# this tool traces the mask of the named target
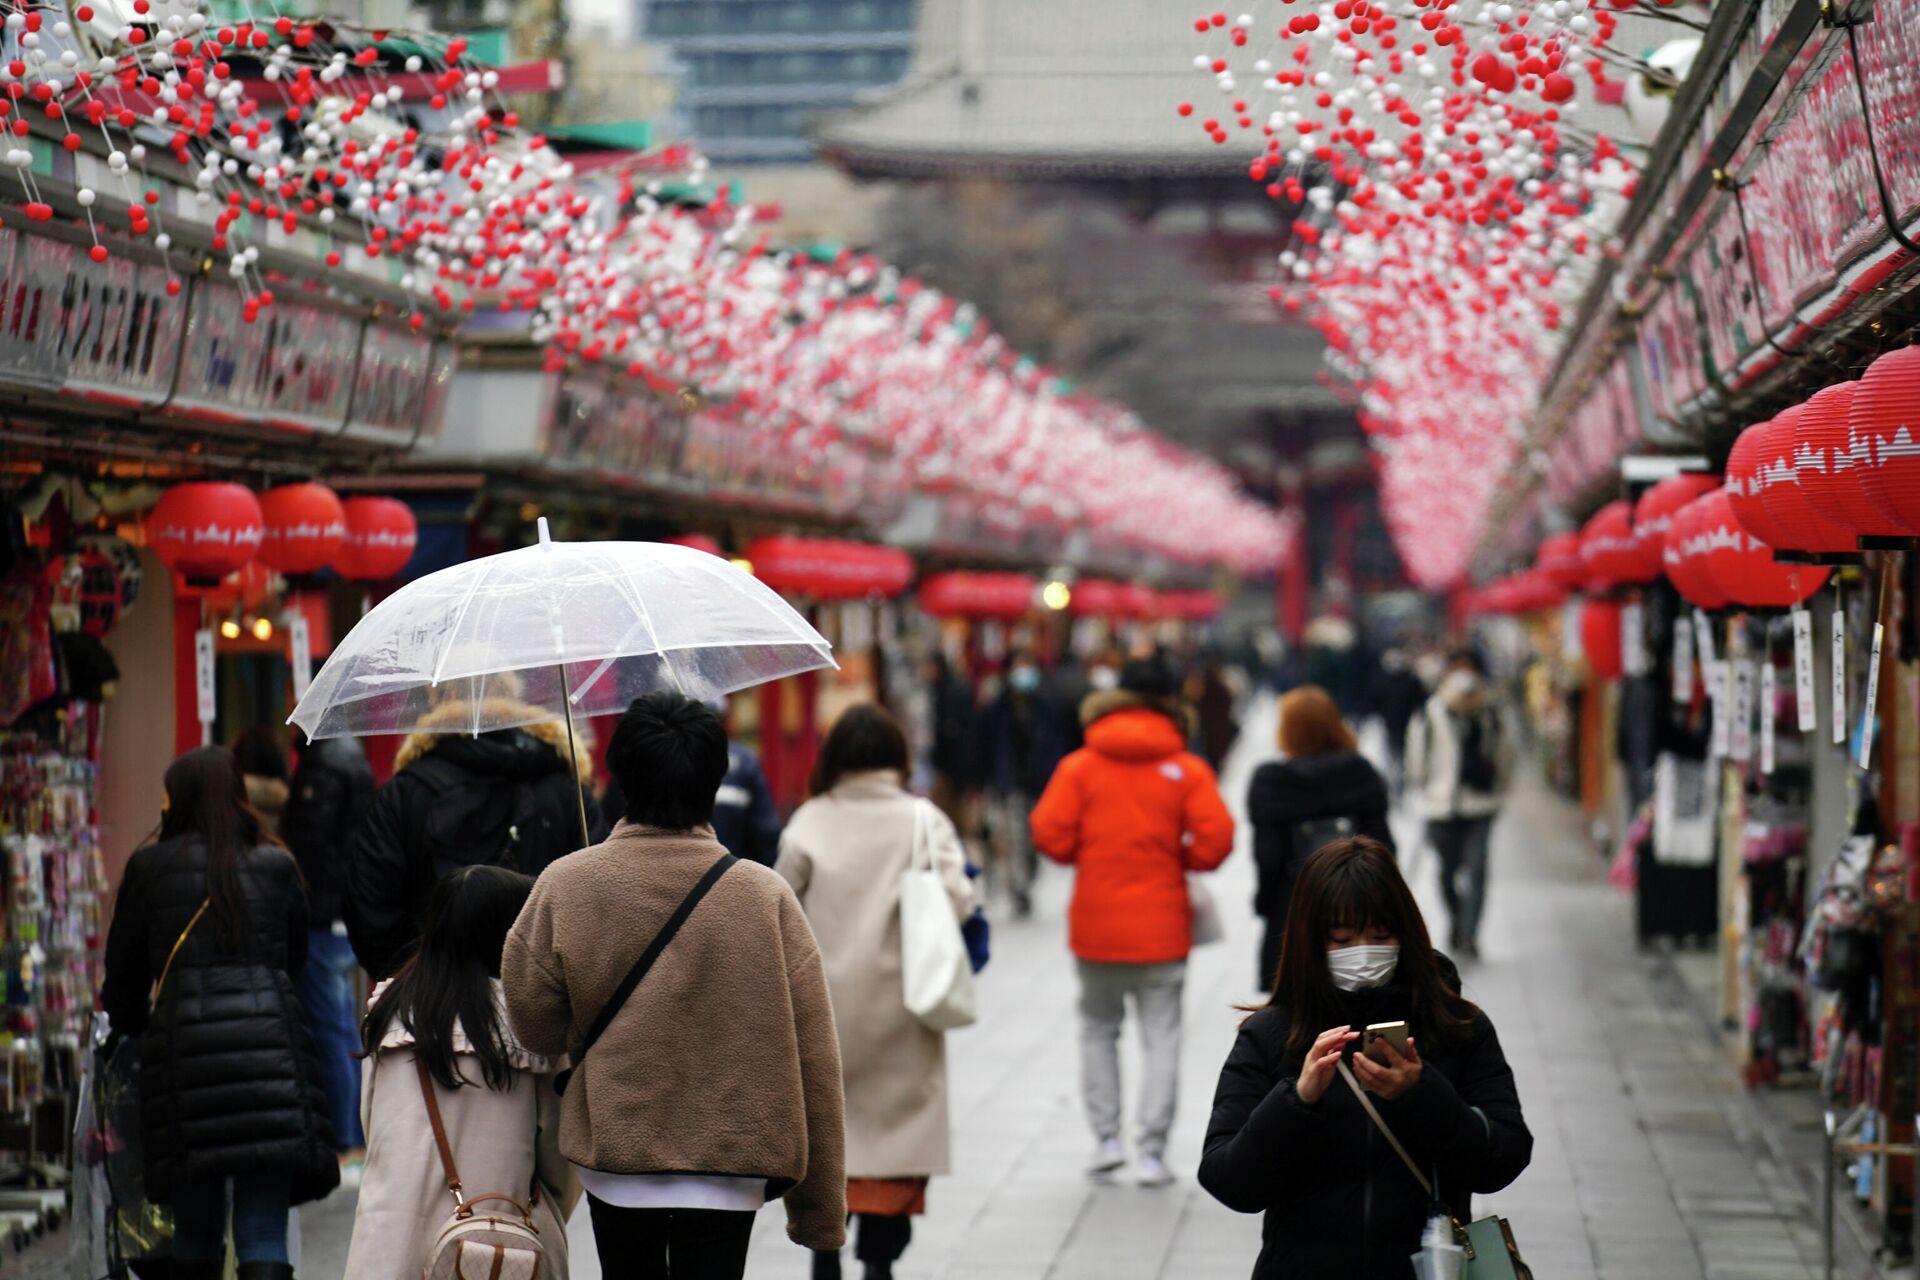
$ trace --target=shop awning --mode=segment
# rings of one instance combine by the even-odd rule
[[[937,618],[978,618],[1011,619],[1021,617],[1032,609],[1037,585],[1033,577],[1021,573],[953,571],[930,576],[920,584],[918,602],[923,611]]]
[[[904,591],[913,578],[913,562],[906,552],[894,548],[843,540],[806,538],[787,535],[777,535],[757,540],[746,548],[745,556],[760,579],[778,591],[819,600],[842,600],[872,597],[891,598]]]

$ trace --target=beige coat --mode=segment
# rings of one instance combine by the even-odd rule
[[[949,1169],[949,1130],[944,1035],[926,1029],[905,1009],[901,961],[900,882],[912,850],[915,798],[902,789],[895,773],[852,774],[827,794],[803,804],[783,833],[777,869],[793,886],[819,941],[836,1015],[846,1094],[847,1170],[849,1177],[888,1178],[941,1174]],[[957,919],[965,920],[975,905],[962,844],[949,819],[926,804],[929,841],[935,866],[945,879]]]
[[[345,1274],[359,1280],[417,1280],[453,1209],[414,1065],[411,1036],[397,1018],[389,1025],[378,1051],[362,1073],[362,1119],[369,1140]],[[533,1218],[552,1266],[546,1280],[567,1280],[566,1219],[578,1197],[578,1181],[558,1148],[559,1100],[551,1085],[555,1064],[514,1046],[515,1077],[511,1090],[496,1093],[482,1085],[435,1092],[467,1195],[502,1193],[523,1201],[537,1178],[542,1191]],[[470,1080],[480,1080],[478,1060],[467,1060],[461,1073]],[[456,1050],[467,1052],[464,1033],[456,1033]]]
[[[708,827],[673,833],[621,822],[604,843],[561,858],[543,871],[505,946],[501,973],[515,1033],[533,1051],[579,1059],[561,1105],[560,1150],[579,1166],[609,1173],[683,1173],[764,1178],[787,1205],[790,1238],[810,1249],[838,1249],[844,1241],[846,1211],[840,1062],[828,986],[812,931],[788,884],[766,867],[741,860],[715,883],[584,1058],[578,1052],[589,1028],[658,930],[724,851]]]

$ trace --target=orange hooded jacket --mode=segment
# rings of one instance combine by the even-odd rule
[[[1185,873],[1214,871],[1231,852],[1235,828],[1210,766],[1187,750],[1179,724],[1160,703],[1120,690],[1090,696],[1082,709],[1087,745],[1062,760],[1029,820],[1035,846],[1049,859],[1078,868],[1069,915],[1069,945],[1079,959],[1107,963],[1162,963],[1185,959],[1191,948],[1191,917]]]

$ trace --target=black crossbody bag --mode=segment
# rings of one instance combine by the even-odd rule
[[[604,1033],[647,973],[704,897],[738,859],[726,853],[710,867],[688,893],[636,961],[594,1021],[574,1058],[574,1066],[554,1076],[555,1093],[564,1094],[574,1071],[595,1043]]]

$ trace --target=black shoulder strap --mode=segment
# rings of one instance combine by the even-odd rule
[[[594,1020],[572,1062],[576,1068],[594,1044],[605,1032],[650,969],[705,896],[738,859],[726,853],[710,867],[688,893],[651,941]],[[564,1086],[556,1079],[556,1086],[563,1091]]]

